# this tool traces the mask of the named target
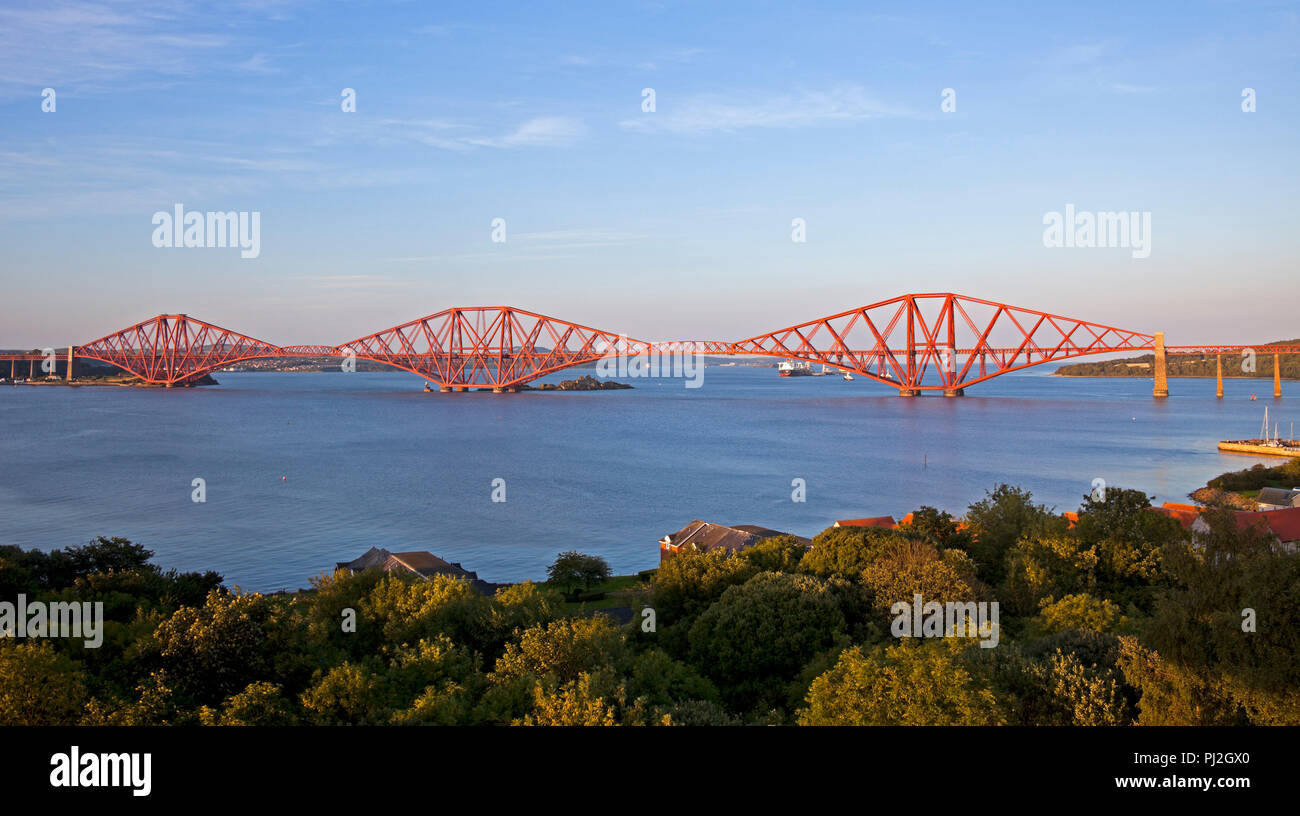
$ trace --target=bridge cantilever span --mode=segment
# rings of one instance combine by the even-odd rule
[[[1103,352],[1149,350],[1155,336],[953,293],[906,295],[753,337],[735,344],[735,353],[782,357],[831,366],[896,387],[902,396],[915,396],[925,390],[941,391],[948,396],[960,396],[966,387],[1005,373],[1040,364]]]
[[[150,383],[168,386],[189,384],[218,368],[240,361],[259,358],[281,356],[280,347],[180,314],[159,316],[74,348],[78,357],[98,360],[115,365]]]
[[[68,355],[111,363],[152,384],[189,386],[213,370],[246,360],[274,357],[327,357],[365,359],[410,371],[450,391],[488,388],[507,391],[556,371],[610,357],[650,354],[744,355],[778,357],[831,367],[891,386],[907,397],[931,390],[958,397],[968,386],[1027,367],[1098,353],[1130,351],[1155,351],[1155,394],[1167,393],[1162,374],[1165,353],[1224,353],[1252,348],[1245,346],[1164,346],[1161,333],[1149,334],[953,293],[908,294],[736,341],[696,340],[649,342],[509,306],[449,308],[339,345],[276,345],[180,314],[160,315],[70,350]],[[1261,352],[1300,352],[1300,347],[1254,346]],[[1275,364],[1275,393],[1280,393]]]

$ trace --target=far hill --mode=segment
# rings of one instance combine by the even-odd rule
[[[1152,377],[1154,353],[1140,356],[1104,361],[1083,362],[1064,365],[1054,371],[1052,375],[1082,377]],[[1300,345],[1300,339],[1276,341],[1256,347],[1256,370],[1252,373],[1242,371],[1242,357],[1238,354],[1223,354],[1223,377],[1228,378],[1273,378],[1273,354],[1268,352],[1269,345]],[[1215,355],[1168,354],[1167,359],[1167,372],[1169,377],[1193,377],[1212,378],[1216,376],[1216,364]],[[1287,379],[1300,379],[1300,354],[1282,354],[1281,359],[1281,377]]]

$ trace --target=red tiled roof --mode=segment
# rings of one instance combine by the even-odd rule
[[[1283,544],[1300,541],[1300,508],[1287,508],[1285,509],[1259,512],[1241,511],[1234,513],[1235,520],[1239,528],[1243,530],[1256,525],[1262,526],[1273,532]]]
[[[1167,502],[1160,508],[1152,507],[1150,510],[1175,519],[1185,530],[1189,529],[1199,516],[1202,508],[1198,506]]]
[[[834,522],[833,527],[876,527],[892,529],[896,528],[898,525],[892,516],[884,516],[882,517],[876,517],[855,519],[839,520]]]

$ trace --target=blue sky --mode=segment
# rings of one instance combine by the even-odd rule
[[[737,339],[911,291],[954,291],[1143,331],[1166,330],[1171,343],[1254,342],[1298,336],[1297,180],[1300,176],[1300,6],[1292,2],[890,4],[832,3],[314,3],[3,2],[0,19],[0,347],[81,343],[161,312],[183,312],[277,343],[337,343],[453,305],[512,305],[647,339],[690,337]],[[236,249],[156,249],[151,242],[153,213],[185,208],[261,212],[261,256],[245,261]],[[1080,210],[1151,212],[1151,255],[1139,260],[1124,248],[1045,248],[1042,217],[1069,204]],[[506,218],[507,242],[490,241],[492,219]],[[791,219],[806,219],[807,242],[791,242]],[[340,110],[342,88],[356,89],[356,113]],[[940,111],[942,89],[956,91],[956,112]],[[1256,90],[1257,112],[1240,110],[1245,87]],[[56,89],[56,112],[40,110],[45,87]],[[655,89],[656,111],[642,112],[642,89]]]

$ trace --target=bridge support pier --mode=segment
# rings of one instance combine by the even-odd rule
[[[1274,379],[1274,398],[1281,398],[1280,371],[1280,354],[1276,353],[1274,355],[1273,367]]]
[[[444,385],[441,385],[439,389],[440,393],[449,393],[453,391],[452,387]]]
[[[903,387],[898,390],[898,396],[903,397],[916,397],[920,395],[920,389]]]
[[[1167,398],[1169,394],[1167,382],[1167,366],[1165,345],[1163,332],[1155,332],[1154,337],[1155,354],[1154,352],[1153,374],[1154,378],[1153,393],[1153,398]]]
[[[1223,396],[1222,356],[1221,354],[1216,356],[1216,397],[1222,400]]]
[[[517,387],[513,386],[507,386],[505,387],[493,387],[492,393],[496,394],[507,393],[514,393],[517,391]]]
[[[456,392],[466,392],[470,391],[469,387],[465,387],[464,386],[460,387],[455,387]]]
[[[964,396],[964,388],[945,388],[942,393],[946,397],[959,397]]]
[[[75,375],[75,347],[70,344],[68,348],[66,375],[66,380],[69,382],[73,382]]]

